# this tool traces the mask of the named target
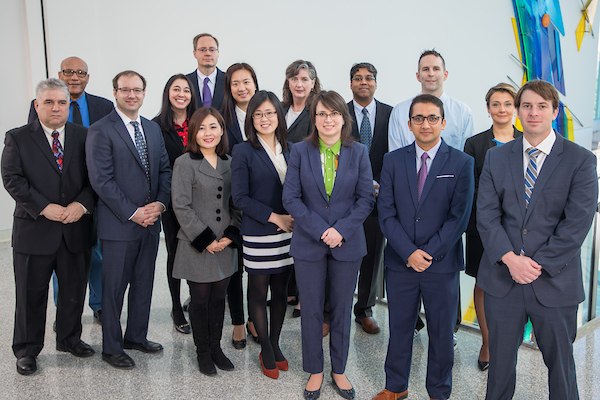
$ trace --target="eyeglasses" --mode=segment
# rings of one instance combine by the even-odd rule
[[[326,117],[330,117],[332,119],[337,119],[343,116],[341,112],[333,111],[332,113],[328,113],[322,112],[316,113],[316,118],[324,120],[328,118]]]
[[[202,47],[195,50],[201,52],[203,52],[202,53],[207,51],[211,53],[218,51],[218,48],[212,47]]]
[[[364,78],[367,82],[375,81],[375,77],[371,75],[365,76],[365,77],[358,75],[355,76],[351,79],[356,82],[362,82]]]
[[[143,93],[145,89],[137,88],[116,88],[117,91],[119,91],[124,94],[128,94],[132,92],[133,92],[137,95],[141,94]]]
[[[426,118],[430,125],[434,125],[438,123],[442,118],[442,120],[444,119],[440,116],[434,115],[425,116],[421,115],[415,115],[417,116],[410,117],[410,118],[414,124],[418,125],[422,125]]]
[[[276,116],[278,114],[274,111],[268,111],[263,113],[261,112],[256,112],[252,114],[253,119],[255,119],[260,120],[263,116],[267,118],[268,119],[270,119]]]
[[[61,71],[66,77],[71,77],[74,73],[80,78],[85,78],[89,72],[82,70],[65,69]]]

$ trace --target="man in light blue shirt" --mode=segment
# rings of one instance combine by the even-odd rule
[[[447,95],[443,89],[443,84],[448,76],[443,57],[436,50],[426,50],[420,55],[416,77],[422,87],[421,94],[433,94],[443,102],[446,119],[446,127],[441,136],[448,145],[462,151],[467,138],[473,136],[474,132],[471,109],[465,104]],[[389,128],[389,152],[408,145],[414,141],[414,136],[408,127],[409,109],[412,99],[411,98],[394,106],[390,119]]]

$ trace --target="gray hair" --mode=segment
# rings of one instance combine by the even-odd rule
[[[36,87],[36,99],[40,99],[46,91],[51,90],[62,90],[66,95],[68,100],[70,97],[68,86],[64,82],[56,78],[49,78],[38,83]]]

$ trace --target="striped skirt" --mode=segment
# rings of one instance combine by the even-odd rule
[[[283,232],[278,234],[259,236],[253,236],[243,235],[243,260],[246,271],[250,274],[275,274],[283,272],[293,267],[294,261],[289,252],[292,233]]]

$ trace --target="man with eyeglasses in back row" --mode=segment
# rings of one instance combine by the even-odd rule
[[[209,33],[202,33],[195,36],[193,40],[194,49],[193,54],[197,61],[198,65],[196,70],[186,75],[192,83],[192,90],[195,100],[196,108],[207,107],[213,107],[222,112],[222,106],[224,94],[225,77],[225,73],[216,67],[219,57],[219,47],[218,40]]]

